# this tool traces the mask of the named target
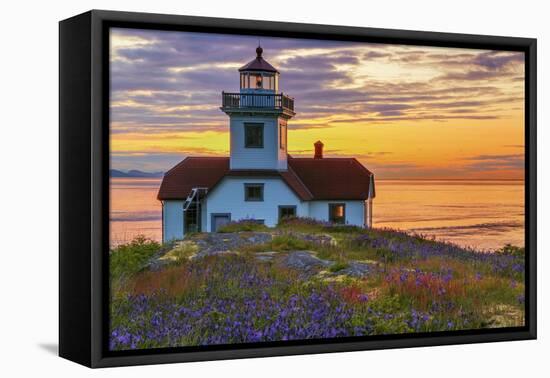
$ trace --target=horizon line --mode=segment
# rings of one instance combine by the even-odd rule
[[[458,178],[436,177],[394,177],[387,177],[377,178],[375,173],[375,179],[378,181],[420,181],[521,181],[526,182],[525,178],[480,178],[470,177]],[[115,168],[111,168],[108,170],[116,170],[125,173],[132,171],[138,171],[142,173],[149,174],[155,174],[160,173],[164,174],[169,170],[158,170],[152,171],[144,170],[136,168],[127,169]],[[141,178],[139,177],[126,177],[129,178]]]

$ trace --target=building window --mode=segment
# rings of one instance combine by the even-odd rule
[[[280,123],[279,126],[279,137],[280,149],[284,150],[286,148],[287,136],[287,125],[283,123]]]
[[[269,90],[273,90],[274,88],[274,78],[273,76],[268,74],[264,74],[263,79],[263,89]]]
[[[329,221],[334,223],[345,224],[346,220],[345,219],[345,204],[341,203],[332,203],[334,204],[329,204]]]
[[[245,133],[245,148],[263,148],[264,143],[263,140],[264,129],[264,125],[260,123],[244,123]]]
[[[264,185],[262,184],[244,184],[245,192],[245,201],[263,201],[264,195]]]
[[[250,78],[249,74],[245,72],[246,73],[241,73],[240,78],[241,76],[241,82],[240,82],[242,90],[243,89],[249,89],[250,87]]]
[[[296,206],[288,205],[278,206],[279,212],[278,216],[279,222],[282,218],[289,217],[295,217],[296,215]]]

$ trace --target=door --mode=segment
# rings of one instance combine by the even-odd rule
[[[201,232],[201,226],[200,228],[201,220],[201,216],[200,211],[196,205],[188,208],[184,213],[184,229],[185,233]]]
[[[228,212],[223,214],[212,214],[211,222],[211,226],[212,232],[216,232],[219,228],[229,223],[231,218],[231,216]]]

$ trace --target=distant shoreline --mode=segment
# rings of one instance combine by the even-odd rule
[[[113,169],[110,169],[109,174],[110,178],[161,178],[164,176],[164,172],[159,171],[157,172],[148,172],[137,170],[131,170],[125,171]]]

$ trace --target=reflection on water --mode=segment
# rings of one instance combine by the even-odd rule
[[[142,234],[152,239],[160,241],[162,237],[161,223],[162,211],[161,203],[156,199],[161,180],[158,178],[111,178],[111,196],[110,200],[111,204],[110,219],[110,245],[116,245],[130,241],[138,234]]]
[[[471,246],[481,249],[491,249],[498,248],[507,243],[524,246],[524,183],[519,181],[463,181],[379,180],[375,183],[377,196],[374,202],[374,226],[410,230],[466,246]],[[111,244],[114,245],[129,241],[138,233],[160,241],[162,236],[161,229],[161,204],[156,198],[161,179],[153,178],[111,178]]]
[[[498,248],[507,243],[524,246],[524,183],[520,181],[465,181],[377,180],[376,195],[374,210],[374,227],[387,227],[410,230],[423,234],[434,236],[438,239],[449,241],[465,246],[470,246],[480,249],[491,249]]]

